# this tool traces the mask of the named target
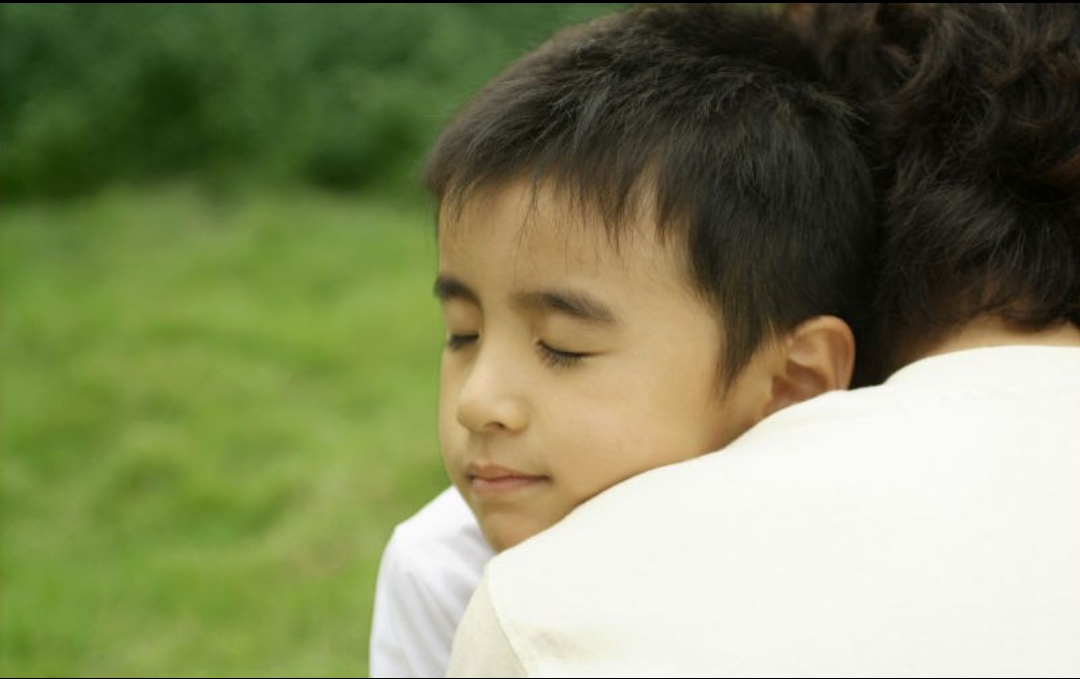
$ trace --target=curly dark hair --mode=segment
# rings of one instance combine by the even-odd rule
[[[1080,327],[1080,4],[888,4],[792,4],[789,15],[817,47],[829,78],[866,105],[867,133],[883,207],[883,245],[876,310],[879,319],[875,339],[885,356],[883,371],[892,370],[976,318],[997,317],[1020,329],[1037,330],[1068,324]]]

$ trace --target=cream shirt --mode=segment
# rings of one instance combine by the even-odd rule
[[[1007,676],[1077,676],[1080,664],[1080,348],[1018,346],[969,350],[923,359],[899,371],[881,387],[828,394],[771,416],[723,451],[633,477],[583,505],[557,526],[492,560],[455,639],[450,676]]]

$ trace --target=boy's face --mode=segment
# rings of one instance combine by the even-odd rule
[[[496,550],[505,549],[553,525],[586,499],[637,473],[721,448],[757,420],[754,395],[738,381],[723,398],[716,376],[721,337],[714,311],[691,290],[676,238],[661,245],[650,220],[629,224],[616,251],[599,223],[582,228],[579,215],[549,191],[541,190],[535,200],[527,184],[512,184],[507,188],[473,195],[459,214],[444,210],[440,217],[439,278],[435,289],[442,302],[448,340],[442,356],[439,423],[442,453],[450,477],[476,515],[486,537]]]

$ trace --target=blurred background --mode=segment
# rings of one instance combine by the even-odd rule
[[[418,168],[442,123],[505,64],[539,44],[555,28],[612,10],[612,4],[126,5],[0,4],[0,676],[365,676],[374,578],[391,528],[447,485],[438,457],[435,418],[437,366],[443,331],[430,289],[435,263],[432,201],[418,190]]]

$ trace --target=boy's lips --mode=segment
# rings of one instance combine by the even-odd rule
[[[470,489],[478,495],[495,496],[516,490],[533,486],[547,481],[549,477],[535,474],[491,464],[480,464],[472,463],[467,466],[466,473]]]

